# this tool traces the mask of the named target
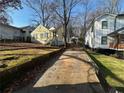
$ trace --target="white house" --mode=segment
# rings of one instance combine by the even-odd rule
[[[31,32],[32,32],[34,28],[29,26],[19,28],[9,25],[0,23],[0,41],[6,41],[6,42],[10,41],[14,42],[12,41],[23,42],[31,42]]]
[[[0,23],[0,41],[5,40],[12,40],[13,42],[13,40],[17,41],[21,40],[23,36],[22,31],[21,29],[8,25],[7,25]]]
[[[111,36],[108,34],[112,33],[121,28],[124,27],[124,15],[119,15],[109,14],[105,14],[103,15],[98,17],[93,21],[89,27],[89,29],[87,31],[85,38],[85,45],[89,46],[90,48],[97,49],[111,49],[111,41],[112,43],[115,39]],[[115,42],[117,42],[116,40]]]

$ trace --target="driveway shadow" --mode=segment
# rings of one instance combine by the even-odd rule
[[[59,84],[51,85],[40,87],[34,87],[34,86],[38,80],[42,77],[47,70],[55,64],[57,60],[65,60],[66,58],[64,58],[60,59],[60,56],[58,56],[54,59],[49,60],[50,65],[49,63],[49,65],[45,65],[47,66],[45,70],[42,72],[40,72],[38,77],[36,78],[34,83],[30,86],[28,87],[30,88],[24,88],[19,91],[13,93],[105,93],[101,86],[102,85],[98,82],[93,82],[91,79],[92,75],[91,71],[94,69],[94,65],[90,62],[86,60],[75,55],[64,54],[62,55],[67,57],[68,58],[66,59],[71,59],[71,60],[75,59],[88,64],[92,66],[88,69],[87,74],[88,72],[88,76],[86,77],[88,81],[83,83],[71,84]]]
[[[91,83],[87,83],[79,84],[74,84],[70,85],[72,84],[57,85],[52,85],[44,87],[33,88],[32,90],[34,91],[32,91],[29,90],[25,93],[103,93],[103,91],[101,91],[100,87],[101,89],[101,85],[99,83],[95,82]]]

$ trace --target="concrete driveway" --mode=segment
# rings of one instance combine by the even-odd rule
[[[49,68],[41,77],[39,76],[38,76],[39,78],[35,83],[23,88],[24,89],[19,90],[13,93],[105,93],[101,85],[100,84],[98,79],[96,75],[94,67],[91,65],[91,61],[90,61],[88,56],[87,55],[84,51],[80,49],[76,50],[73,50],[69,49],[71,50],[66,50],[54,64],[54,65]]]

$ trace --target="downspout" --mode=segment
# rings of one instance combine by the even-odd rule
[[[114,26],[114,31],[116,31],[117,23],[117,16],[115,17]]]
[[[117,29],[117,16],[116,14],[114,25],[114,31],[118,30]],[[117,53],[118,51],[118,38],[119,38],[117,34],[117,43],[114,45],[117,45]]]
[[[94,27],[95,23],[95,20],[93,20],[93,43],[92,41],[93,45],[93,50],[95,46],[95,27],[94,29],[95,25]]]

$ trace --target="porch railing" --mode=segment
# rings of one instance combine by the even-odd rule
[[[124,44],[118,44],[110,43],[109,46],[109,48],[116,49],[124,49]]]

